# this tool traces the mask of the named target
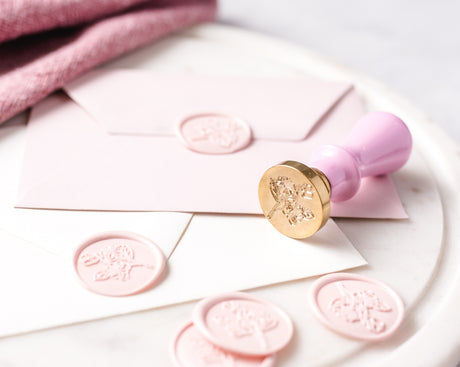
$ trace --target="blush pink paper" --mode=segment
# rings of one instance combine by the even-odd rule
[[[321,118],[353,87],[349,83],[327,82],[311,78],[266,78],[229,76],[211,76],[180,73],[159,73],[135,70],[117,69],[119,70],[95,70],[65,86],[65,91],[99,123],[110,133],[116,134],[159,135],[173,135],[175,123],[187,117],[201,113],[214,113],[229,114],[245,120],[252,130],[255,139],[302,141]]]
[[[59,0],[55,1],[23,0],[0,1],[0,42],[4,41],[0,46],[0,123],[30,106],[84,72],[101,63],[145,44],[178,29],[200,22],[213,19],[216,7],[215,0],[171,0],[167,1],[117,0]],[[39,31],[43,33],[29,35]]]
[[[147,210],[222,213],[240,213],[261,214],[257,194],[259,178],[267,168],[285,160],[306,161],[313,148],[323,144],[343,142],[353,125],[364,113],[363,106],[355,91],[345,84],[322,82],[315,80],[310,89],[302,87],[305,103],[322,106],[311,114],[308,108],[305,118],[279,119],[285,106],[282,102],[266,106],[249,103],[252,119],[246,119],[254,134],[252,143],[245,149],[226,155],[212,155],[193,152],[183,146],[174,134],[172,126],[160,122],[162,134],[155,134],[155,121],[166,101],[150,109],[151,125],[147,134],[132,134],[131,129],[142,129],[145,122],[136,120],[139,105],[136,98],[126,99],[124,107],[133,112],[133,119],[125,119],[126,134],[111,134],[107,132],[109,119],[100,120],[92,118],[81,107],[62,95],[51,96],[33,109],[28,129],[28,139],[16,207],[97,210]],[[407,218],[390,178],[384,176],[364,180],[361,189],[353,199],[340,204],[339,211],[332,205],[332,215],[375,218]],[[176,99],[169,102],[177,115],[181,115],[181,104]],[[240,89],[244,90],[254,80],[240,78]],[[213,92],[225,96],[226,84],[220,79],[220,89]],[[140,90],[136,95],[148,94],[148,90]],[[280,94],[289,95],[290,91],[280,90]],[[98,92],[91,88],[87,91],[94,95]],[[308,136],[299,141],[299,133]],[[233,99],[228,107],[235,105]],[[263,82],[269,84],[269,78]],[[367,184],[375,181],[379,184]]]

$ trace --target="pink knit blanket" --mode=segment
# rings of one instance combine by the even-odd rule
[[[196,23],[214,19],[216,7],[215,0],[81,0],[0,0],[0,123],[34,104],[82,73],[103,62],[148,43],[171,32]]]

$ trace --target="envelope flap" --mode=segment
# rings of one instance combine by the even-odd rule
[[[189,115],[206,112],[215,112],[235,115],[245,120],[251,127],[255,139],[282,140],[303,140],[309,132],[352,86],[346,83],[328,82],[302,76],[298,78],[265,78],[225,76],[209,76],[186,74],[169,74],[117,69],[118,70],[99,70],[91,72],[65,87],[68,95],[104,126],[107,132],[117,134],[170,135],[174,134],[174,127],[177,122]]]
[[[288,159],[302,162],[317,145],[341,142],[352,124],[364,113],[362,104],[355,91],[351,90],[324,118],[321,127],[315,129],[308,138],[301,141],[286,141],[256,140],[245,149],[233,154],[221,155],[198,154],[187,149],[173,136],[134,136],[106,134],[85,111],[68,98],[64,99],[54,95],[34,106],[28,126],[28,141],[16,204],[17,207],[89,210],[146,211],[156,210],[185,212],[261,214],[257,193],[258,183],[264,171],[272,165]],[[346,202],[339,215],[358,217],[401,217],[402,205],[390,180],[379,180],[383,185],[363,185],[355,198]],[[372,206],[352,204],[362,195],[373,198]],[[332,206],[331,214],[336,215]],[[387,208],[383,215],[382,208]]]

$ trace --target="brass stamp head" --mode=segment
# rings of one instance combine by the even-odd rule
[[[267,170],[261,178],[258,191],[260,204],[265,216],[279,232],[292,238],[300,239],[308,237],[315,233],[327,222],[330,212],[330,183],[324,174],[318,170],[294,161],[286,161]]]

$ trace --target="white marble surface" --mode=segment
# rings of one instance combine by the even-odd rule
[[[95,321],[90,323],[81,323],[0,339],[0,366],[54,366],[109,365],[113,367],[129,365],[144,366],[170,366],[167,349],[174,330],[189,318],[193,303],[185,304]],[[391,231],[388,223],[356,221],[342,224],[357,248],[370,261],[371,267],[357,270],[371,273],[396,287],[399,292],[405,291],[404,298],[410,305],[424,293],[423,287],[437,266],[436,256],[421,248],[422,241],[430,246],[435,245],[442,249],[439,242],[442,222],[437,225],[438,232],[424,225],[427,220],[426,213],[438,219],[442,216],[434,210],[434,202],[439,213],[441,206],[439,200],[419,193],[424,192],[437,196],[436,188],[421,191],[419,185],[426,181],[422,179],[431,177],[426,168],[410,170],[408,165],[397,180],[408,192],[402,195],[410,206],[417,204],[418,200],[411,200],[409,195],[421,196],[421,202],[430,205],[430,210],[409,210],[411,221],[391,224]],[[392,350],[399,340],[392,340],[388,345],[361,349],[360,343],[337,336],[320,325],[305,308],[310,279],[259,289],[253,292],[277,303],[293,317],[298,330],[292,345],[280,355],[279,366],[319,365],[315,357],[344,361],[346,356],[354,357],[343,366],[373,365],[368,360],[376,361],[375,353],[382,353],[385,347]],[[229,66],[247,71],[253,68],[262,68],[267,72],[268,55],[273,55],[272,50],[276,50],[277,68],[288,68],[288,59],[294,63],[296,69],[314,74],[315,66],[326,73],[325,63],[320,59],[300,55],[278,43],[264,44],[264,39],[247,33],[222,29],[214,25],[188,31],[180,47],[170,48],[171,56],[162,61],[174,59],[183,62],[185,66],[196,65],[205,68],[202,62],[197,63],[198,59],[220,60],[222,48],[215,46],[224,42],[238,57],[249,49],[255,53],[250,59],[254,62],[240,64],[225,53],[225,61]],[[418,141],[425,133],[421,126],[415,126],[419,118],[418,112],[413,114],[404,106],[398,107],[376,83],[354,77],[370,105],[392,110],[399,114],[405,111]],[[436,301],[433,307],[431,291],[410,315],[400,336],[404,340],[423,324],[427,313],[437,306],[438,292],[433,296]],[[443,259],[442,269],[458,269],[456,260],[460,248]],[[397,248],[400,255],[399,242],[414,245],[422,256],[407,256],[418,252],[406,246],[402,249],[406,251],[404,256],[393,256],[390,247]],[[409,286],[401,280],[417,280],[418,287]],[[326,353],[321,353],[318,343],[328,347],[335,346]],[[404,357],[392,366],[408,366]],[[418,225],[423,227],[403,230],[405,226]],[[433,148],[431,158],[435,159],[438,148]],[[443,170],[443,186],[449,175]],[[448,354],[452,356],[452,343],[448,343]],[[409,269],[416,269],[423,276],[417,276]],[[437,288],[442,291],[437,273],[436,282]],[[458,331],[450,317],[451,330]],[[161,56],[168,49],[163,42]],[[244,35],[247,49],[238,34]],[[345,70],[338,68],[335,72],[346,74]],[[375,238],[379,226],[383,232]],[[410,241],[403,238],[402,233],[410,237]],[[408,278],[396,274],[412,274]],[[448,331],[443,322],[443,334]],[[420,263],[425,260],[429,262],[428,266]],[[222,68],[225,64],[221,61],[218,67]],[[421,116],[421,123],[427,124]],[[187,47],[192,42],[195,47]],[[433,345],[431,341],[423,345]],[[460,340],[460,336],[451,340]],[[359,356],[360,362],[354,361]],[[434,161],[447,160],[443,158]]]
[[[316,1],[312,0],[220,0],[219,22],[256,31],[284,39],[318,52],[380,80],[415,104],[447,132],[460,145],[460,23],[457,18],[460,11],[460,2],[444,0],[439,1],[427,0],[394,0],[380,1],[352,0],[344,2],[329,0]]]
[[[460,109],[456,103],[460,95],[460,73],[455,67],[459,60],[460,25],[455,23],[460,3],[451,2],[405,1],[367,2],[363,0],[343,2],[300,0],[279,1],[271,0],[222,0],[219,21],[289,40],[325,55],[381,80],[416,104],[460,144],[460,127],[455,118]],[[124,316],[47,330],[0,340],[0,366],[108,366],[151,366],[154,360],[158,366],[170,366],[166,351],[171,336],[156,332],[167,324],[179,327],[189,316],[194,304],[188,303],[176,307],[142,312]],[[290,287],[298,287],[298,282],[290,285],[274,287],[276,298],[283,299]],[[268,289],[262,289],[255,292],[263,296],[268,296]],[[290,351],[287,351],[279,364],[284,366]],[[298,348],[300,340],[295,340],[293,348]],[[161,357],[156,355],[161,350]]]

